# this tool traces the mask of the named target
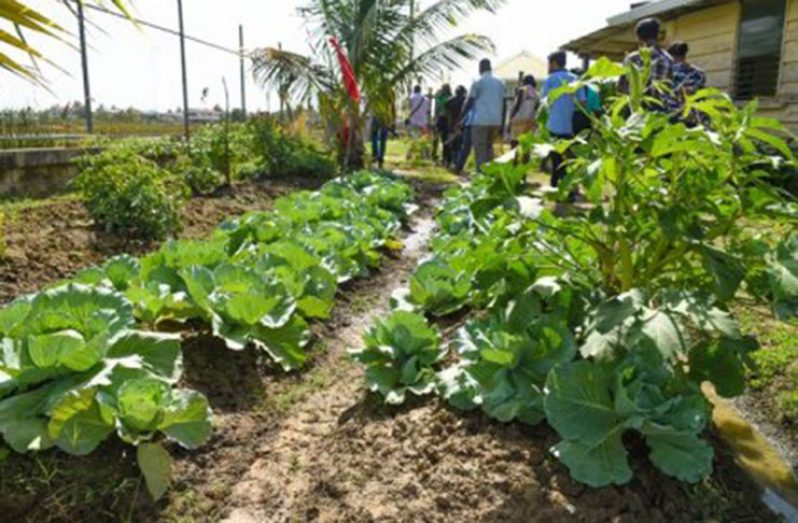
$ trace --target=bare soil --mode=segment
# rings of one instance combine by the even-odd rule
[[[636,480],[626,487],[591,489],[576,483],[547,450],[558,440],[551,428],[499,424],[477,413],[464,415],[450,410],[434,398],[416,398],[400,408],[388,408],[365,390],[362,369],[349,361],[347,349],[358,346],[373,317],[386,313],[392,289],[405,285],[420,256],[429,230],[431,201],[425,197],[426,216],[417,222],[402,257],[388,258],[379,272],[342,290],[332,320],[314,326],[315,342],[311,367],[301,373],[285,375],[250,350],[235,354],[201,333],[190,333],[185,341],[185,384],[206,392],[216,413],[213,439],[198,452],[170,449],[175,459],[174,486],[165,499],[153,504],[144,492],[131,450],[112,442],[87,458],[76,458],[49,451],[38,456],[11,456],[0,474],[0,518],[9,521],[225,521],[233,523],[314,521],[325,522],[539,522],[564,521],[612,522],[777,521],[760,501],[761,492],[734,463],[728,451],[711,435],[718,451],[714,476],[693,487],[660,475],[646,461],[643,443],[629,440]]]
[[[32,292],[46,285],[68,277],[80,269],[95,265],[112,256],[122,253],[141,254],[157,248],[158,244],[152,242],[142,243],[98,231],[84,206],[78,200],[57,200],[52,203],[21,210],[8,218],[5,230],[6,254],[0,261],[0,303],[6,302],[20,295]],[[311,179],[272,179],[264,182],[249,182],[237,184],[231,192],[219,197],[200,197],[189,200],[183,210],[183,228],[179,238],[206,238],[216,226],[226,218],[249,211],[270,209],[273,199],[298,189],[317,187],[321,182]]]

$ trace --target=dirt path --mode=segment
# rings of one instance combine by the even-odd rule
[[[408,277],[424,253],[434,225],[431,217],[425,216],[414,223],[414,231],[406,240],[400,263],[394,265],[389,272],[379,276],[374,286],[376,299],[371,309],[350,317],[349,324],[337,331],[328,346],[330,360],[327,364],[337,368],[335,379],[329,386],[315,392],[294,408],[273,436],[258,444],[258,457],[233,491],[228,504],[232,509],[226,521],[233,522],[264,521],[289,521],[314,517],[313,511],[307,507],[307,500],[318,496],[317,472],[330,466],[327,460],[335,457],[328,454],[325,443],[337,430],[341,422],[356,411],[363,397],[362,371],[347,359],[347,349],[360,346],[363,334],[372,324],[374,317],[389,312],[389,296],[394,290],[407,284]]]

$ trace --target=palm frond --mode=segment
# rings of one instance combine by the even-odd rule
[[[506,0],[438,0],[420,12],[399,30],[395,38],[400,41],[410,44],[434,44],[442,31],[457,27],[460,21],[478,11],[494,12],[506,2]]]
[[[264,48],[253,51],[250,56],[253,66],[253,73],[256,81],[262,85],[272,87],[296,100],[305,100],[314,92],[334,89],[337,83],[333,77],[331,71],[322,65],[314,64],[309,57],[288,51],[272,48]]]
[[[62,41],[67,34],[65,30],[46,15],[17,0],[0,0],[0,20],[4,20],[16,27],[17,37],[5,31],[0,30],[0,47],[11,51],[22,52],[29,56],[33,62],[33,67],[27,67],[5,52],[0,52],[0,68],[27,79],[41,84],[43,80],[36,66],[36,58],[47,61],[40,52],[28,44],[23,34],[24,30],[54,38]],[[114,7],[130,19],[132,19],[127,0],[110,0]],[[107,0],[93,0],[100,5],[105,4]],[[78,0],[84,2],[87,0]]]
[[[495,52],[495,47],[492,41],[486,36],[475,34],[465,34],[440,43],[422,52],[396,72],[391,81],[398,85],[404,85],[419,76],[428,77],[434,77],[439,76],[441,72],[459,69],[466,62],[475,60],[482,54]]]

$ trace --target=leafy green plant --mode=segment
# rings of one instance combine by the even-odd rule
[[[598,270],[603,288],[610,294],[625,292],[633,288],[653,289],[676,286],[704,289],[725,302],[732,299],[745,280],[746,269],[762,263],[745,251],[731,251],[732,244],[743,244],[748,235],[744,225],[751,217],[766,217],[775,221],[796,220],[783,210],[788,196],[770,183],[774,171],[783,160],[793,161],[792,153],[779,135],[787,131],[778,121],[755,116],[758,106],[753,102],[739,110],[729,97],[715,90],[704,90],[689,99],[685,111],[699,110],[711,118],[712,129],[690,128],[680,122],[673,123],[667,115],[646,111],[641,100],[644,89],[637,86],[630,95],[617,97],[603,117],[595,119],[591,140],[573,142],[574,160],[570,162],[569,177],[560,189],[560,198],[581,185],[593,209],[590,213],[578,214],[562,220],[550,216],[542,222],[556,233],[580,242],[586,247],[586,256],[574,260],[590,272]],[[587,77],[602,80],[624,74],[642,84],[646,81],[625,68],[607,66],[604,62],[596,64]],[[763,152],[764,146],[777,151],[781,158]]]
[[[81,193],[83,202],[99,227],[108,232],[147,240],[162,239],[178,231],[180,227],[180,213],[185,186],[174,181],[168,172],[158,167],[155,163],[129,151],[112,149],[94,156],[84,157],[81,172],[74,182],[76,187]]]
[[[182,364],[179,337],[135,331],[131,305],[120,294],[100,288],[71,284],[18,300],[0,311],[0,329],[4,350],[0,358],[0,431],[6,443],[16,452],[41,451],[53,447],[74,455],[88,455],[114,432],[125,442],[133,445],[148,444],[159,434],[189,449],[200,447],[210,436],[210,410],[206,398],[195,391],[175,388],[180,378]],[[157,443],[153,443],[163,454],[162,467],[170,468],[169,454]],[[147,463],[141,463],[143,472],[148,475]],[[153,495],[158,498],[163,491],[154,490]],[[147,476],[148,485],[154,480]]]
[[[438,375],[438,392],[458,409],[481,408],[496,420],[535,423],[547,420],[563,438],[554,451],[577,480],[596,487],[631,481],[626,447],[633,433],[648,446],[650,461],[664,473],[694,483],[712,472],[713,448],[701,438],[712,412],[699,386],[710,381],[721,396],[735,397],[744,391],[757,341],[744,336],[730,309],[741,291],[759,301],[770,301],[781,318],[793,315],[798,298],[798,243],[793,236],[778,244],[751,224],[778,224],[777,230],[793,231],[798,220],[794,201],[771,181],[793,157],[782,136],[785,131],[777,121],[756,117],[756,103],[738,109],[727,96],[709,89],[689,98],[684,115],[697,110],[711,117],[711,128],[690,128],[666,115],[646,111],[642,73],[601,59],[587,74],[587,82],[604,84],[627,74],[632,94],[612,96],[605,114],[593,117],[593,134],[567,142],[545,143],[547,136],[527,137],[525,146],[542,159],[553,149],[570,149],[569,174],[558,191],[528,195],[524,167],[492,166],[470,184],[447,192],[437,219],[441,232],[432,240],[433,262],[424,262],[415,273],[407,303],[397,299],[395,306],[433,313],[469,306],[480,315],[462,329],[457,339],[458,361]],[[584,191],[588,205],[564,209],[564,200],[577,189]],[[455,277],[468,281],[471,290],[452,300]],[[530,302],[530,291],[547,281],[546,292]],[[520,323],[512,318],[519,311],[527,311]],[[562,88],[561,93],[575,92],[581,85]]]
[[[436,316],[443,316],[455,312],[463,307],[467,301],[471,288],[471,276],[463,271],[459,271],[442,260],[433,259],[420,265],[411,278],[410,283],[410,300],[426,311]]]
[[[519,421],[534,426],[545,419],[543,409],[544,387],[547,375],[555,365],[572,361],[577,351],[577,346],[568,321],[570,310],[580,303],[571,287],[549,279],[542,279],[506,307],[496,311],[486,319],[471,321],[459,331],[455,344],[461,359],[460,364],[439,374],[441,396],[458,408],[465,410],[481,407],[485,413],[501,422]]]
[[[446,351],[440,347],[438,334],[422,316],[407,312],[397,311],[383,321],[378,321],[364,337],[364,349],[351,350],[352,358],[366,366],[366,380],[371,390],[378,393],[390,404],[403,404],[408,392],[417,395],[429,394],[435,390],[435,366],[445,356]]]
[[[310,339],[310,331],[304,320],[295,314],[296,302],[282,283],[257,270],[225,262],[212,271],[200,266],[181,271],[181,276],[193,301],[201,308],[212,325],[214,335],[224,339],[228,348],[242,351],[249,342],[264,350],[286,371],[297,369],[305,363],[306,357],[303,349]]]
[[[696,384],[663,370],[658,352],[640,350],[612,367],[588,361],[580,361],[556,367],[549,375],[546,384],[545,412],[548,421],[565,440],[554,447],[554,453],[569,469],[574,478],[594,487],[626,483],[633,479],[622,437],[626,431],[633,430],[641,434],[650,450],[650,458],[653,464],[665,473],[684,481],[697,482],[712,471],[713,448],[699,437],[711,417],[711,407]]]
[[[269,117],[258,117],[252,119],[249,124],[251,132],[252,152],[262,159],[263,165],[262,169],[264,174],[275,176],[279,175],[288,176],[311,176],[323,179],[332,178],[336,171],[336,166],[330,155],[324,153],[315,146],[301,137],[294,135],[280,127],[277,121]]]
[[[222,185],[223,179],[222,175],[212,167],[186,155],[180,155],[170,168],[176,175],[182,177],[194,196],[200,196],[212,194],[215,191]]]
[[[798,235],[794,234],[779,244],[776,250],[769,256],[767,273],[776,315],[781,318],[794,317],[798,316]]]
[[[8,247],[6,239],[6,231],[7,217],[4,212],[0,212],[0,259],[5,258],[7,247]]]
[[[301,368],[307,359],[305,348],[311,338],[307,319],[325,318],[329,316],[339,284],[355,277],[364,276],[381,261],[381,250],[399,231],[402,222],[397,214],[378,205],[384,200],[369,198],[376,193],[392,195],[383,204],[393,209],[398,206],[395,194],[408,198],[413,194],[403,183],[393,178],[361,174],[350,179],[345,178],[329,182],[318,192],[299,192],[277,200],[273,212],[253,213],[224,224],[213,239],[205,241],[185,240],[167,242],[157,251],[138,260],[127,256],[113,258],[102,266],[83,271],[74,278],[75,282],[109,288],[123,293],[132,304],[136,319],[154,328],[167,323],[195,321],[204,323],[233,350],[242,350],[250,344],[263,350],[287,372]]]

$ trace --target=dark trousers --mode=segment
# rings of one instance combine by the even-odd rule
[[[455,169],[457,173],[461,173],[464,169],[470,155],[472,147],[472,128],[470,126],[462,128],[462,143],[457,156]]]
[[[381,126],[375,125],[372,129],[371,135],[372,153],[373,160],[377,162],[381,169],[384,165],[384,161],[386,152],[388,136],[389,132],[387,128]]]
[[[552,170],[551,177],[551,186],[556,188],[565,177],[567,174],[567,170],[564,164],[565,160],[563,155],[556,151],[551,151],[549,158]],[[559,139],[572,139],[574,135],[568,135],[551,133],[551,137]]]

